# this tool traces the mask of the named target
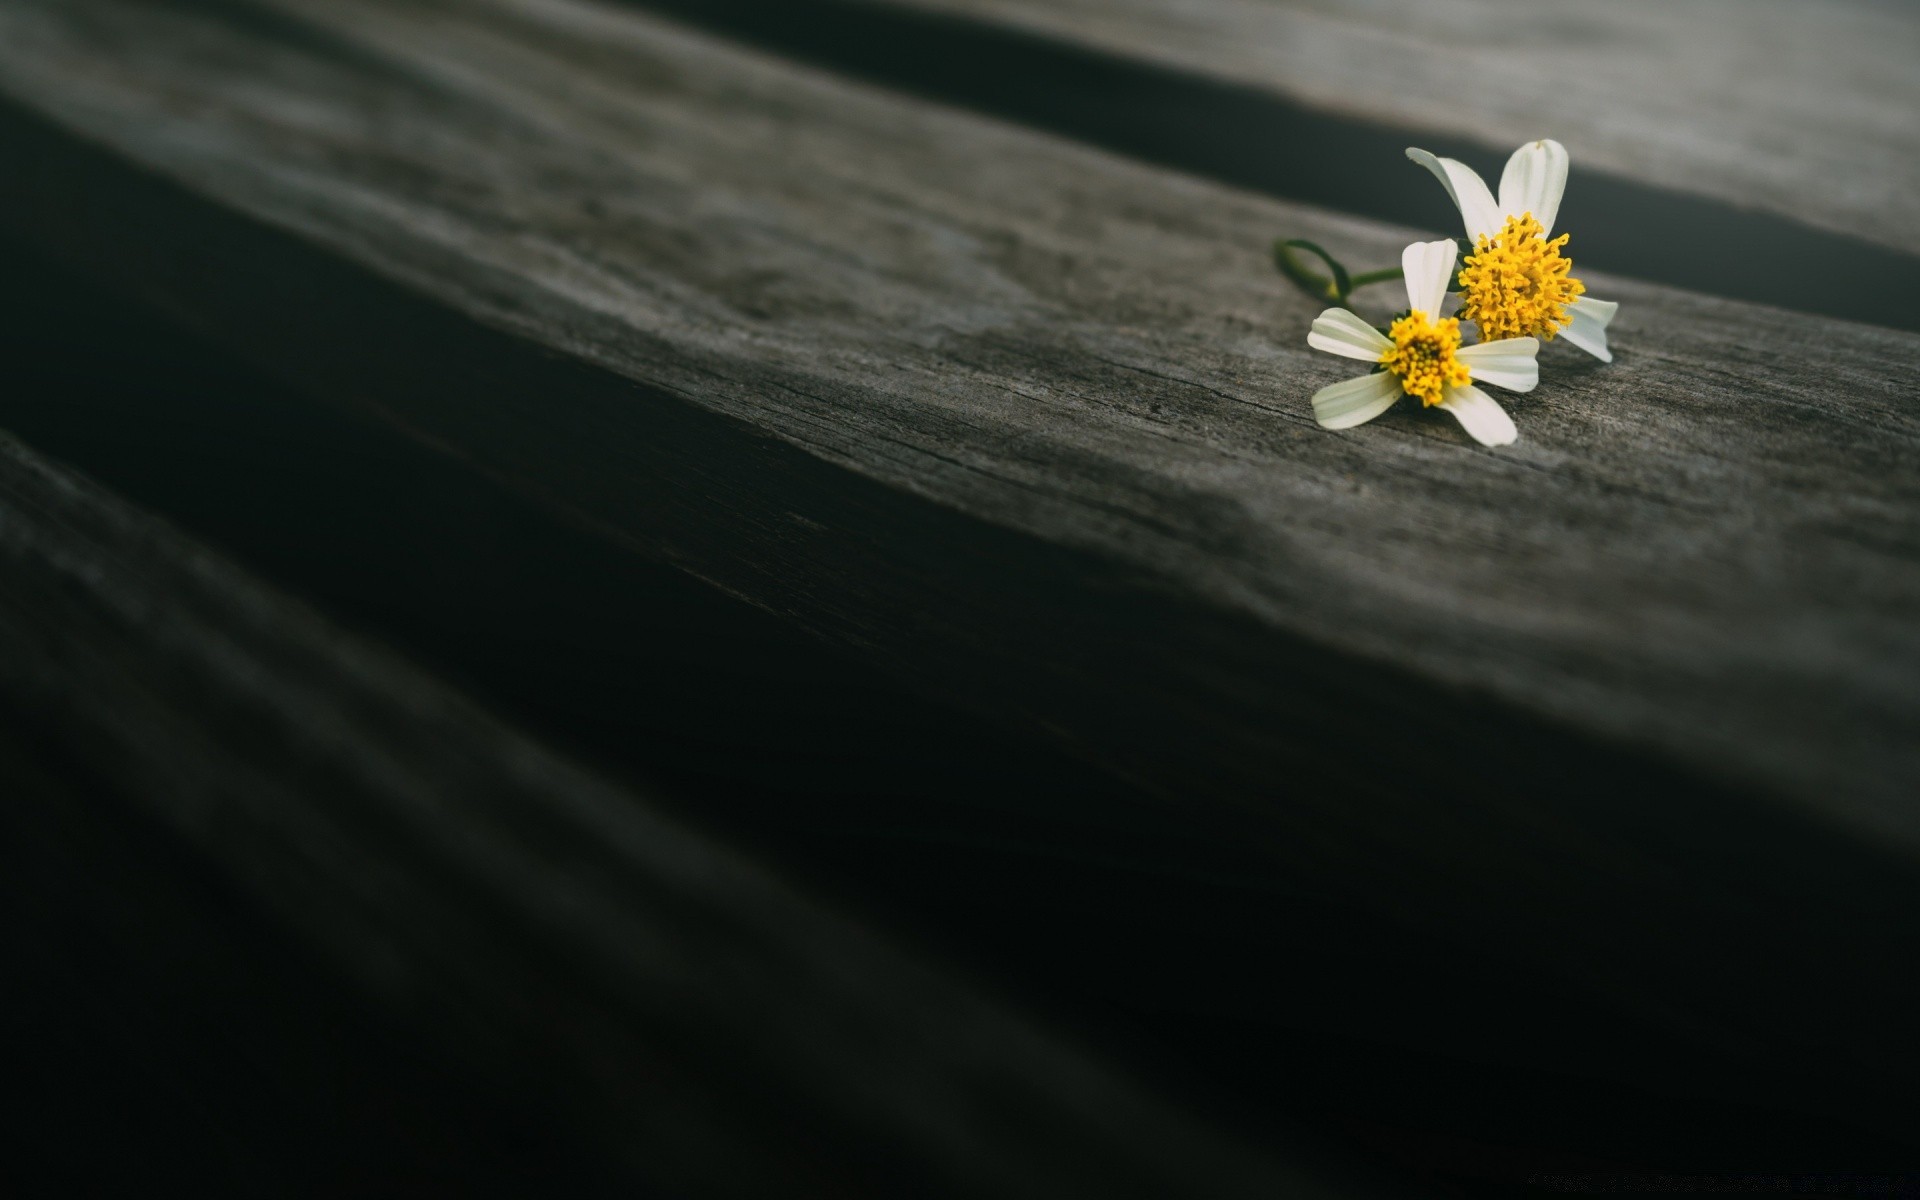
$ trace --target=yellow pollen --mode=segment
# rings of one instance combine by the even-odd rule
[[[1421,311],[1413,310],[1392,324],[1388,333],[1396,345],[1382,353],[1379,360],[1387,370],[1398,378],[1405,393],[1419,397],[1424,406],[1435,406],[1443,400],[1445,387],[1466,385],[1470,379],[1467,367],[1458,361],[1455,353],[1460,345],[1459,321],[1453,317],[1433,322]]]
[[[1585,290],[1582,283],[1568,274],[1572,263],[1560,253],[1570,237],[1564,233],[1548,242],[1540,224],[1529,214],[1508,218],[1498,235],[1478,237],[1476,251],[1466,257],[1458,279],[1463,301],[1458,317],[1477,323],[1482,341],[1533,335],[1549,342],[1570,320],[1564,307]]]

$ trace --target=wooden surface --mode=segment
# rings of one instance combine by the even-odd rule
[[[1523,438],[1510,452],[1477,449],[1447,420],[1402,411],[1345,436],[1314,427],[1306,397],[1345,368],[1303,348],[1313,306],[1273,277],[1263,250],[1283,230],[1388,261],[1410,232],[1263,199],[824,75],[625,9],[549,0],[191,2],[16,0],[0,8],[1,220],[319,393],[373,407],[418,436],[591,525],[624,550],[667,562],[934,693],[1046,736],[1156,792],[1168,838],[1218,842],[1260,857],[1264,882],[1327,904],[1381,913],[1697,1042],[1703,1057],[1673,1068],[1690,1082],[1903,1125],[1879,1095],[1920,1066],[1903,963],[1920,905],[1920,742],[1916,336],[1592,276],[1591,292],[1623,303],[1609,369],[1551,347],[1540,392],[1511,404]],[[1583,1068],[1580,1029],[1545,1030],[1498,1049]]]
[[[1165,795],[1168,828],[1256,847],[1291,888],[1473,939],[1773,1073],[1783,1098],[1846,1106],[1920,1062],[1897,962],[1916,913],[1920,702],[1914,336],[1590,277],[1593,293],[1623,302],[1611,369],[1554,347],[1538,395],[1513,402],[1523,440],[1508,453],[1477,450],[1450,423],[1403,411],[1341,437],[1313,426],[1305,398],[1344,370],[1301,344],[1313,306],[1273,278],[1261,252],[1276,228],[1388,258],[1408,233],[1249,196],[823,76],[628,11],[548,0],[137,5],[118,0],[19,1],[0,9],[0,85],[20,103],[0,133],[19,170],[0,184],[6,218],[84,262],[125,274],[179,313],[312,387],[365,402],[496,476],[930,690],[1043,732]],[[1853,979],[1844,1003],[1817,980]]]
[[[99,912],[88,940],[53,951],[64,961],[126,957],[139,966],[118,980],[125,1022],[196,982],[257,989],[231,1021],[258,1037],[256,1070],[296,1066],[275,1084],[291,1092],[339,1086],[337,1031],[298,1023],[319,1007],[264,965],[287,953],[317,957],[420,1058],[452,1061],[469,1089],[537,1126],[558,1121],[567,1132],[569,1187],[603,1170],[595,1195],[624,1181],[698,1195],[1373,1195],[1278,1168],[1214,1140],[1050,1039],[666,818],[646,798],[606,786],[505,729],[442,686],[337,630],[122,502],[0,434],[0,761],[7,769],[8,896],[38,900],[22,880],[59,877],[60,904]],[[236,937],[212,903],[257,905],[277,946],[265,951]],[[279,1187],[307,1194],[285,1163],[270,1172]],[[213,888],[168,856],[205,870]],[[298,1103],[270,1091],[257,1104]]]
[[[1329,0],[886,0],[893,3],[998,22],[1115,53],[1265,88],[1308,103],[1434,134],[1464,137],[1502,155],[1534,137],[1554,136],[1573,149],[1576,166],[1596,167],[1743,206],[1753,206],[1910,252],[1920,250],[1920,76],[1920,15],[1912,6],[1857,0],[1803,4],[1785,0],[1638,0],[1593,5],[1579,0],[1334,3]]]
[[[1476,453],[1447,424],[1404,412],[1355,436],[1313,429],[1302,398],[1344,369],[1294,338],[1314,304],[1285,290],[1256,251],[1268,230],[1287,226],[1382,256],[1408,235],[1232,194],[829,81],[620,12],[552,3],[363,5],[286,0],[243,11],[299,13],[307,27],[203,18],[194,4],[140,15],[111,0],[7,9],[10,86],[134,159],[325,245],[470,315],[656,388],[858,478],[1045,544],[1095,552],[1202,603],[1340,654],[1411,669],[1742,782],[1825,797],[1834,812],[1880,832],[1920,839],[1909,786],[1920,773],[1920,745],[1892,735],[1920,716],[1920,639],[1904,619],[1920,588],[1911,530],[1915,384],[1903,375],[1920,339],[1594,279],[1592,292],[1622,299],[1622,361],[1608,372],[1550,350],[1551,391],[1513,403],[1525,436],[1512,454]],[[564,449],[609,435],[551,404],[486,419]],[[426,430],[554,492],[512,437],[481,445],[436,412]],[[644,423],[664,402],[638,394],[608,418]]]

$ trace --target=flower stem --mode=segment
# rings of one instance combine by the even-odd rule
[[[1344,306],[1352,286],[1350,278],[1342,265],[1317,245],[1304,239],[1281,239],[1273,244],[1273,254],[1276,267],[1287,278],[1309,295],[1318,300]],[[1297,250],[1304,250],[1318,257],[1332,273],[1330,277],[1312,270],[1298,257]]]
[[[1351,286],[1356,289],[1370,284],[1399,280],[1404,277],[1403,269],[1397,266],[1351,275]]]
[[[1403,273],[1400,267],[1391,267],[1351,276],[1342,264],[1313,242],[1298,238],[1277,240],[1273,246],[1273,256],[1276,267],[1283,275],[1314,299],[1349,308],[1348,299],[1355,288],[1402,278]],[[1322,274],[1308,267],[1298,251],[1304,251],[1320,259],[1331,274]]]

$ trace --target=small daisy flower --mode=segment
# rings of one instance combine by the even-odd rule
[[[1440,407],[1451,413],[1473,439],[1493,447],[1516,441],[1517,429],[1497,402],[1471,383],[1476,380],[1520,392],[1530,391],[1538,384],[1537,339],[1527,335],[1462,347],[1458,319],[1440,317],[1448,285],[1453,280],[1458,249],[1451,240],[1408,245],[1401,260],[1410,308],[1384,334],[1345,308],[1329,308],[1315,319],[1307,340],[1311,347],[1345,357],[1380,364],[1375,371],[1322,389],[1311,399],[1317,421],[1327,429],[1344,429],[1366,423],[1387,410],[1402,394],[1418,397],[1424,407]]]
[[[1549,239],[1565,187],[1569,155],[1558,141],[1540,140],[1521,147],[1510,158],[1501,178],[1498,203],[1478,174],[1456,160],[1440,158],[1422,149],[1408,148],[1407,156],[1436,175],[1459,209],[1474,250],[1467,256],[1458,280],[1463,302],[1458,317],[1475,322],[1485,339],[1530,335],[1550,341],[1558,334],[1603,361],[1612,361],[1606,331],[1619,305],[1585,296],[1585,285],[1569,274],[1571,261],[1562,254],[1570,235]]]

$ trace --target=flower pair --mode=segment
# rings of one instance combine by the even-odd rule
[[[1559,335],[1602,360],[1611,361],[1606,332],[1618,305],[1588,297],[1563,253],[1569,235],[1548,239],[1565,187],[1569,158],[1560,143],[1545,139],[1522,147],[1511,157],[1502,176],[1498,203],[1479,176],[1463,164],[1412,148],[1406,153],[1442,181],[1460,212],[1473,247],[1456,273],[1459,252],[1453,241],[1417,243],[1404,250],[1401,263],[1410,307],[1383,333],[1344,307],[1329,308],[1314,321],[1307,343],[1316,349],[1377,364],[1375,372],[1326,387],[1312,397],[1316,419],[1327,429],[1351,428],[1382,414],[1404,394],[1449,411],[1475,440],[1492,447],[1513,442],[1518,433],[1510,417],[1475,381],[1525,393],[1538,385],[1538,345]],[[1462,302],[1454,317],[1442,316],[1448,291],[1458,290]],[[1461,321],[1475,325],[1479,344],[1462,345]]]

